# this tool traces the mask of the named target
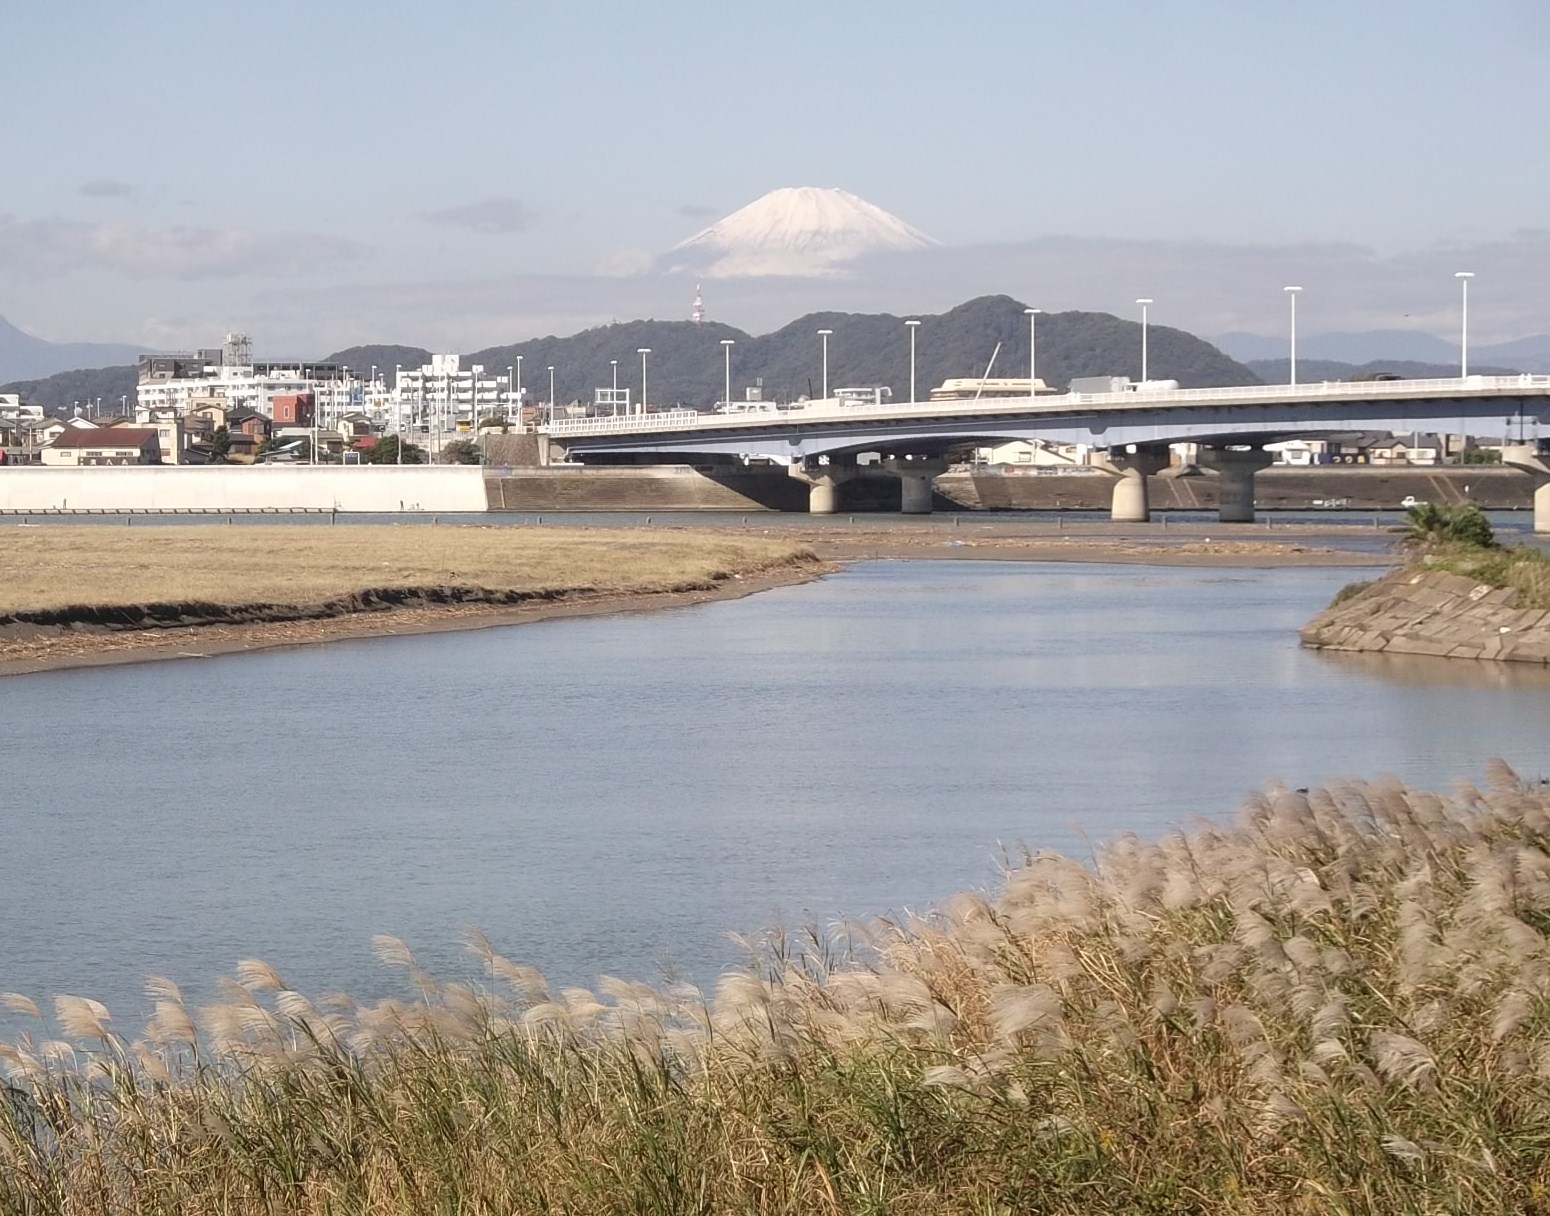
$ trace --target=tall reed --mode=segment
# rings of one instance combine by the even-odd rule
[[[764,944],[744,972],[723,976],[714,994],[607,979],[595,990],[558,989],[470,932],[486,983],[443,983],[423,973],[402,941],[378,939],[381,960],[404,971],[408,997],[369,1005],[303,996],[260,960],[242,962],[215,1005],[191,1010],[171,982],[151,980],[152,1017],[140,1035],[125,1035],[98,1003],[60,996],[49,1015],[15,994],[5,1005],[37,1020],[37,1033],[0,1048],[7,1080],[0,1103],[0,1212],[1164,1213],[1550,1212],[1550,792],[1492,763],[1484,783],[1443,797],[1382,780],[1301,792],[1274,786],[1250,801],[1236,824],[1111,843],[1090,867],[1040,851],[1008,870],[998,894],[963,893],[927,917]]]

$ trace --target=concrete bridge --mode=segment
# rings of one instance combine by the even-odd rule
[[[901,478],[904,512],[930,512],[932,479],[945,469],[952,451],[1020,439],[1092,446],[1102,452],[1099,464],[1115,478],[1112,513],[1117,522],[1142,522],[1150,518],[1145,476],[1169,468],[1169,444],[1191,442],[1201,445],[1200,468],[1180,470],[1179,475],[1206,470],[1218,477],[1221,521],[1250,523],[1254,517],[1253,474],[1272,463],[1264,444],[1355,431],[1375,431],[1518,436],[1523,442],[1507,450],[1505,461],[1535,477],[1535,531],[1550,532],[1550,471],[1540,434],[1550,436],[1550,375],[1526,375],[1192,389],[1138,387],[1119,392],[853,406],[832,399],[759,412],[701,414],[692,410],[552,421],[544,430],[550,448],[583,463],[633,463],[689,459],[779,463],[809,485],[809,509],[817,514],[836,510],[839,484],[859,473],[859,456],[875,453],[880,467]]]

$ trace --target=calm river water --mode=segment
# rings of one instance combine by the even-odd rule
[[[469,973],[456,944],[461,925],[480,925],[504,951],[565,982],[592,984],[600,972],[653,979],[665,971],[707,983],[740,956],[725,934],[924,906],[965,887],[994,885],[999,852],[1023,844],[1080,852],[1124,829],[1150,834],[1204,815],[1230,815],[1246,792],[1274,776],[1294,785],[1387,773],[1443,789],[1499,754],[1529,777],[1546,772],[1550,674],[1469,664],[1352,662],[1300,651],[1294,630],[1358,571],[1216,570],[966,562],[871,562],[811,585],[666,613],[551,622],[475,632],[337,643],[285,652],[7,678],[0,682],[0,734],[8,760],[0,784],[0,991],[97,995],[138,1027],[142,976],[168,973],[199,999],[240,957],[266,957],[299,989],[374,997],[402,991],[370,958],[373,932],[400,934],[443,977]]]

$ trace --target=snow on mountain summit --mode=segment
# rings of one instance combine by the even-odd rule
[[[670,269],[693,269],[708,277],[821,276],[839,273],[843,263],[868,252],[921,250],[937,243],[901,219],[855,195],[836,188],[790,187],[774,190],[677,245],[666,258]]]

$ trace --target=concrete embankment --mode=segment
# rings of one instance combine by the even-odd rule
[[[176,511],[325,511],[391,513],[410,511],[475,512],[487,510],[482,470],[475,466],[141,466],[74,468],[0,468],[0,512]]]
[[[1450,573],[1410,567],[1388,574],[1364,590],[1323,611],[1300,631],[1301,641],[1310,648],[1363,652],[1550,663],[1550,611],[1516,608],[1517,591],[1513,588],[1498,588]]]
[[[489,509],[515,511],[637,511],[641,510],[806,511],[809,487],[775,466],[660,466],[493,468],[487,481]],[[1396,510],[1406,497],[1442,503],[1473,501],[1488,509],[1526,509],[1532,505],[1533,483],[1527,475],[1509,469],[1474,466],[1431,471],[1402,469],[1271,469],[1260,473],[1255,480],[1255,503],[1263,510],[1302,510],[1328,506],[1359,510]],[[953,470],[935,478],[933,504],[942,510],[1109,510],[1115,480],[1100,473],[1036,473],[1032,470]],[[1150,477],[1147,488],[1152,509],[1160,511],[1215,511],[1218,505],[1218,477],[1205,474],[1180,477]],[[879,471],[840,484],[840,511],[897,511],[901,502],[899,480]]]

